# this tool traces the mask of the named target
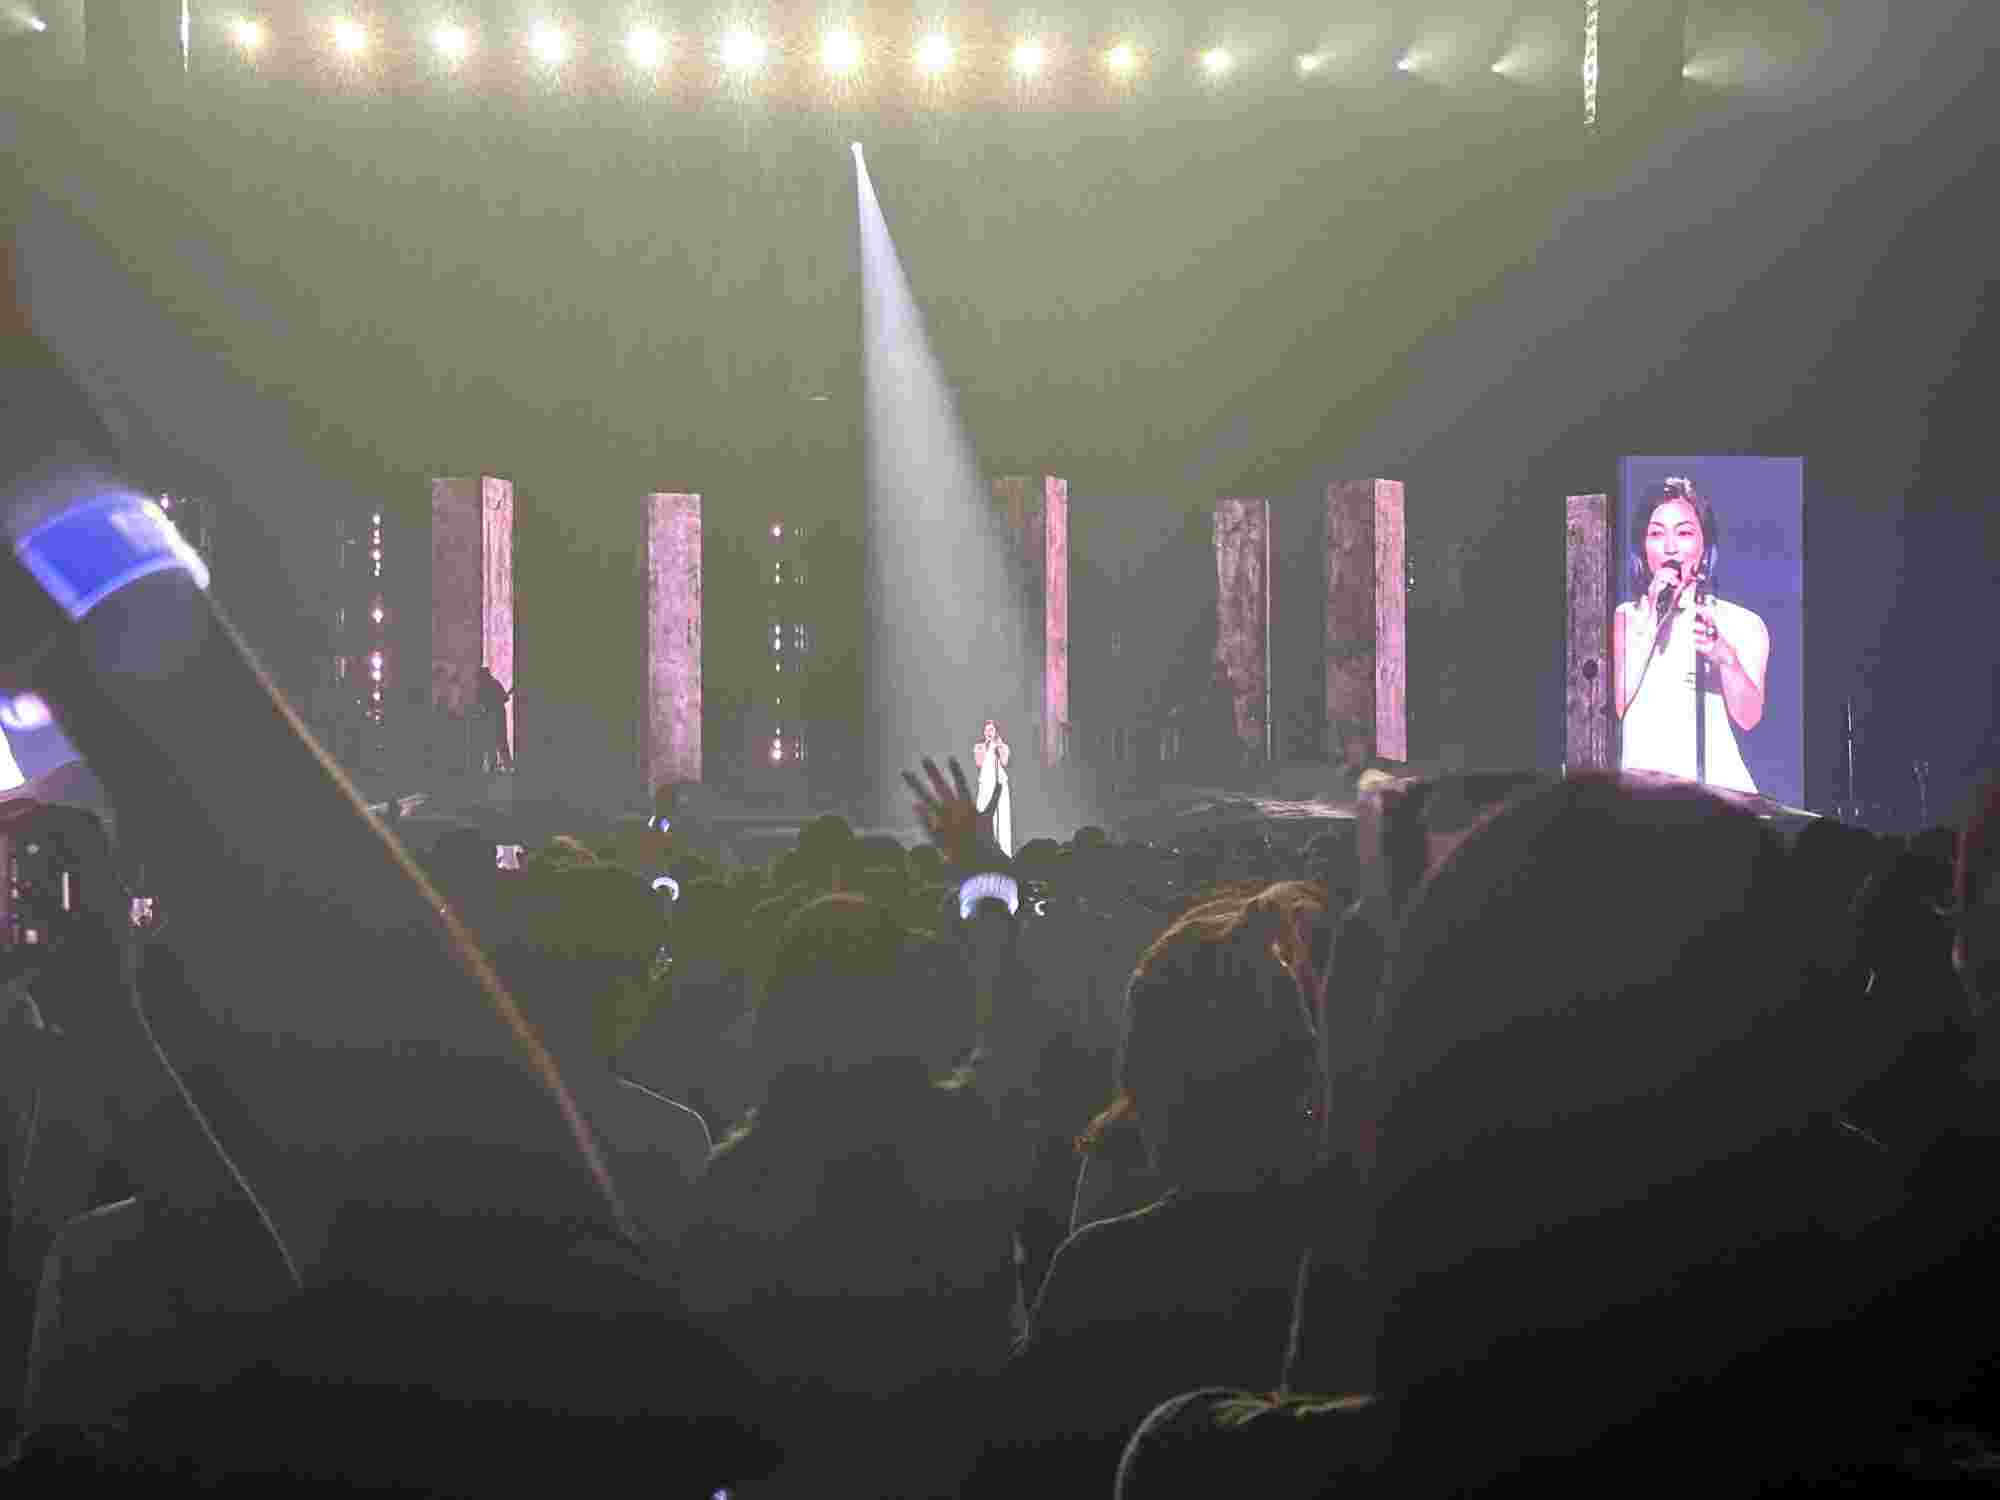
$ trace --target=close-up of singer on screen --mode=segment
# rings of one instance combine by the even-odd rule
[[[1744,759],[1737,735],[1755,731],[1763,715],[1772,637],[1757,612],[1716,595],[1721,529],[1713,506],[1687,478],[1670,478],[1632,507],[1630,583],[1634,597],[1620,604],[1612,620],[1616,703],[1622,726],[1621,768],[1665,774],[1754,795],[1758,789]]]

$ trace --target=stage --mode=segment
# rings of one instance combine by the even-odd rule
[[[1167,783],[1151,795],[1106,798],[1095,821],[1118,843],[1143,843],[1166,849],[1266,843],[1279,848],[1301,848],[1318,834],[1356,820],[1360,806],[1335,794],[1310,796],[1316,782],[1334,790],[1345,778],[1333,767],[1291,766],[1239,787]],[[398,834],[419,855],[445,830],[474,826],[498,843],[534,846],[562,833],[589,839],[609,831],[616,819],[556,797],[525,797],[515,776],[440,777],[432,789],[395,794]],[[913,847],[925,838],[913,816],[905,820],[870,819],[851,806],[815,810],[763,808],[737,803],[703,787],[687,787],[680,790],[680,820],[696,845],[732,865],[760,864],[794,845],[807,822],[831,812],[847,819],[858,836],[886,836]],[[1762,798],[1717,790],[1713,794],[1770,822],[1787,843],[1820,815]],[[1015,851],[1040,838],[1066,842],[1077,830],[1044,826],[1035,816],[1032,780],[1018,779]],[[378,816],[389,816],[391,798],[384,787],[364,787],[364,795]],[[1440,776],[1436,768],[1412,768],[1410,776]]]

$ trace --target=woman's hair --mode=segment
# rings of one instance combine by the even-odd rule
[[[658,945],[664,927],[657,897],[640,877],[615,865],[581,863],[565,867],[543,867],[520,880],[522,936],[526,943],[547,958],[628,966],[646,962]]]
[[[1113,1100],[1076,1140],[1079,1152],[1099,1151],[1109,1132],[1147,1108],[1161,1109],[1171,1100],[1192,1108],[1199,1124],[1239,1110],[1243,1100],[1269,1086],[1285,1087],[1277,1073],[1297,1065],[1301,1084],[1308,1075],[1314,1046],[1303,994],[1293,974],[1311,961],[1312,927],[1326,912],[1326,890],[1315,883],[1284,882],[1250,896],[1216,900],[1183,913],[1142,955],[1129,983]],[[1175,1156],[1199,1147],[1184,1135]]]
[[[1652,581],[1652,574],[1646,565],[1645,542],[1653,514],[1661,505],[1671,502],[1685,503],[1695,511],[1703,536],[1703,552],[1700,572],[1713,584],[1721,530],[1713,505],[1698,492],[1692,480],[1682,477],[1670,477],[1634,496],[1629,527],[1629,558],[1630,580],[1634,599],[1644,599]]]

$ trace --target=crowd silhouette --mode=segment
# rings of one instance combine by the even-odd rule
[[[0,1372],[9,1494],[108,1486],[487,1495],[615,1482],[666,1495],[1453,1494],[1671,1486],[1713,1494],[1994,1485],[1993,1199],[2000,1166],[2000,782],[1963,824],[1903,840],[1818,821],[1795,835],[1702,790],[1629,775],[1376,778],[1352,824],[1295,848],[1260,839],[1161,849],[1086,829],[1005,855],[985,844],[962,768],[908,776],[926,838],[915,849],[823,816],[763,864],[731,863],[684,826],[552,838],[508,870],[476,829],[415,843],[369,811],[190,575],[151,571],[71,620],[8,550],[0,551],[0,692],[47,699],[117,816],[17,796],[0,802],[0,836],[32,857],[38,942],[8,946],[0,973],[0,1138],[6,1161]],[[115,483],[87,406],[14,304],[4,327],[10,536]],[[128,873],[140,864],[165,919],[134,926]]]
[[[919,802],[933,840],[912,849],[823,817],[764,866],[736,866],[643,828],[552,840],[508,872],[474,830],[446,832],[405,875],[437,921],[375,928],[324,980],[275,954],[218,997],[199,898],[146,940],[119,921],[119,858],[94,814],[15,801],[7,822],[63,847],[88,899],[57,960],[7,990],[10,1482],[176,1481],[486,1494],[614,1463],[667,1493],[937,1495],[1350,1490],[1427,1496],[1640,1477],[1728,1490],[1992,1483],[1993,958],[1996,790],[1954,838],[1887,839],[1822,821],[1792,838],[1697,789],[1626,777],[1528,775],[1399,782],[1368,797],[1352,838],[1181,851],[1116,843],[1094,828],[1007,861],[977,841],[970,798],[937,770]],[[288,1049],[250,991],[271,971],[336,1017]],[[245,927],[312,928],[298,897],[235,865]],[[518,1088],[536,1067],[480,992],[504,995],[560,1088]]]

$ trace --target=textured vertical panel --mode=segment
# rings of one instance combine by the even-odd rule
[[[1567,497],[1565,545],[1566,568],[1567,649],[1565,679],[1565,764],[1568,769],[1610,769],[1614,763],[1610,616],[1611,608],[1610,576],[1612,562],[1609,497],[1601,494]]]
[[[1268,691],[1270,505],[1262,499],[1225,499],[1215,503],[1214,539],[1217,573],[1218,658],[1227,672],[1233,707],[1232,735],[1257,759],[1265,754]]]
[[[431,696],[434,708],[461,719],[476,702],[476,680],[483,640],[484,529],[481,479],[475,477],[433,479],[431,516],[432,588]]]
[[[1407,665],[1404,577],[1403,488],[1400,482],[1383,480],[1337,481],[1328,486],[1326,520],[1326,752],[1337,760],[1349,736],[1365,738],[1373,755],[1391,759],[1408,759],[1406,711]]]
[[[1044,765],[1053,766],[1066,758],[1069,721],[1069,567],[1067,482],[1049,475],[1044,480],[1045,512],[1045,536]]]
[[[646,677],[645,770],[649,790],[657,794],[661,787],[699,783],[702,778],[702,530],[701,497],[690,494],[655,493],[647,497]]]
[[[482,512],[481,662],[474,662],[475,673],[482,661],[506,689],[515,687],[515,657],[513,559],[514,496],[511,481],[488,477],[481,479]],[[519,750],[514,700],[510,700],[505,710],[509,723],[509,744]]]
[[[992,493],[1005,514],[1017,578],[1028,619],[1034,622],[1029,668],[1039,723],[1040,750],[1045,766],[1062,760],[1064,736],[1069,720],[1068,679],[1068,510],[1066,481],[1050,475],[1040,479],[1012,476],[992,480]]]
[[[1407,610],[1403,484],[1398,481],[1375,481],[1375,611],[1376,615],[1375,688],[1375,754],[1381,758],[1403,761],[1409,758],[1407,723]]]

